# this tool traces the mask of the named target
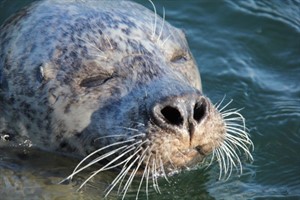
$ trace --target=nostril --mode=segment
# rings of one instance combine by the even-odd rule
[[[197,102],[195,105],[194,110],[194,114],[193,116],[195,120],[199,123],[204,117],[206,112],[206,103],[204,102]]]
[[[170,106],[165,106],[167,107],[164,107],[161,111],[162,114],[168,123],[175,125],[179,125],[178,126],[183,124],[183,118],[178,109],[175,108]]]

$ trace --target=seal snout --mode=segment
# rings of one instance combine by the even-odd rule
[[[176,132],[179,130],[188,131],[190,136],[190,141],[193,137],[195,132],[196,127],[208,116],[209,110],[209,104],[208,100],[204,97],[193,94],[189,94],[181,96],[176,96],[165,98],[164,100],[160,101],[154,106],[153,111],[153,117],[156,124],[160,127],[164,129],[173,130]]]

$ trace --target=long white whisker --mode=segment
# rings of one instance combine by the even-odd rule
[[[140,166],[144,160],[146,156],[146,153],[147,149],[149,148],[146,148],[146,150],[144,150],[135,169],[131,174],[127,182],[126,183],[125,187],[124,185],[125,192],[126,194],[126,190],[127,192],[129,186],[133,179]]]
[[[167,41],[168,41],[171,36],[170,34],[162,43],[161,46],[162,48]]]
[[[214,161],[215,155],[215,150],[212,151],[212,156],[209,163],[206,168],[207,169],[210,165],[211,167],[212,162]]]
[[[227,180],[232,175],[233,168],[239,169],[242,174],[242,163],[238,154],[245,153],[247,157],[253,160],[253,158],[250,152],[249,147],[254,145],[250,139],[248,131],[245,124],[245,119],[240,112],[243,108],[239,109],[234,108],[225,110],[233,102],[232,98],[227,104],[221,107],[225,99],[225,95],[219,103],[215,104],[216,109],[218,110],[222,117],[224,121],[226,131],[223,143],[218,148],[213,151],[213,156],[211,162],[213,161],[213,157],[216,156],[219,166],[220,170],[219,179],[223,177]]]
[[[226,123],[226,127],[230,127],[228,128],[233,127],[238,127],[244,130],[241,130],[245,132],[246,135],[248,135],[245,131],[248,130],[247,128],[242,125],[235,123],[229,122],[227,122],[231,120],[226,120],[228,121],[224,120]]]
[[[77,173],[75,173],[79,167],[84,162],[89,158],[97,153],[99,153],[99,152],[111,147],[114,146],[123,144],[135,141],[134,139],[130,139],[132,140],[128,140],[114,143],[101,148],[93,152],[87,156],[82,160],[81,161],[75,168],[76,169],[74,169],[72,174]],[[69,177],[70,178],[72,178],[71,174]]]
[[[159,160],[160,160],[160,164],[162,172],[162,173],[165,179],[169,184],[170,182],[168,179],[164,169],[163,163],[160,155]]]
[[[227,152],[233,156],[233,158],[234,158],[236,159],[238,164],[241,170],[242,168],[242,164],[239,158],[239,157],[231,146],[230,144],[225,141],[225,142],[224,148],[226,148]],[[237,166],[233,160],[231,160],[233,165],[237,168]]]
[[[110,135],[99,137],[93,140],[95,141],[106,138],[112,138],[121,137],[125,137],[124,133],[123,135],[121,134],[116,135],[118,134],[114,135]]]
[[[215,104],[216,109],[218,110],[220,105],[222,104],[226,97],[226,94],[225,94],[219,103]]]
[[[148,193],[149,195],[148,189],[149,185],[149,181],[150,169],[151,171],[149,164],[150,158],[153,156],[149,156],[149,158],[147,164],[147,168],[146,183],[146,190],[147,200],[148,200]]]
[[[123,161],[112,166],[109,166],[110,164],[115,162],[115,161],[119,159],[125,155],[129,153],[129,152],[134,150],[137,149],[133,155],[132,153],[132,156],[136,155],[140,150],[139,147],[143,144],[147,142],[145,141],[142,142],[140,141],[137,142],[127,147],[128,148],[125,148],[129,150],[125,151],[114,159],[107,164],[103,167],[102,166],[103,171],[106,170],[112,169],[120,165],[126,161],[126,160]],[[139,144],[139,146],[137,147],[133,147],[136,145]],[[129,148],[131,149],[128,149]]]
[[[125,191],[124,189],[123,193],[124,191],[123,195],[122,200],[124,199],[129,187],[130,183],[131,183],[133,178],[135,174],[138,169],[137,167],[135,171],[134,169],[135,172],[134,173],[132,172],[126,183],[124,187]],[[140,157],[139,154],[134,161],[129,165],[128,170],[128,172],[131,168],[137,161]]]
[[[111,187],[110,188],[106,193],[105,197],[109,196],[108,195],[111,191],[122,178],[122,181],[120,182],[120,186],[122,185],[123,179],[130,169],[132,165],[132,162],[127,168],[127,164],[133,157],[134,156],[142,150],[141,146],[145,143],[149,141],[147,140],[143,141],[137,148],[138,150],[133,153],[130,157],[126,159],[126,162],[123,167],[121,171],[111,184]],[[143,152],[141,157],[142,157],[145,152]],[[120,188],[119,189],[120,191]]]
[[[246,127],[245,123],[245,119],[241,114],[237,112],[233,112],[232,115],[236,115],[240,117],[244,127]]]
[[[70,176],[73,176],[77,174],[87,168],[104,159],[105,158],[109,157],[110,156],[123,149],[127,148],[127,145],[126,145],[124,146],[123,146],[113,150],[98,157],[92,161],[88,163],[88,164],[83,167],[80,168],[72,173]]]
[[[105,197],[107,197],[112,190],[121,179],[127,174],[134,162],[132,162],[127,168],[127,163],[142,149],[139,149],[139,150],[135,152],[136,153],[132,155],[127,158],[126,159],[126,163],[124,164],[122,169],[120,173],[115,178],[112,182],[110,187],[108,191],[106,192]],[[137,155],[136,160],[138,157]]]
[[[124,163],[123,167],[119,173],[111,183],[109,187],[106,190],[105,198],[109,195],[113,188],[115,188],[115,187],[120,180],[124,175],[125,174],[126,176],[126,173],[127,167],[126,167],[128,162],[134,157],[132,156],[130,156],[123,161],[125,161],[125,165]]]
[[[126,130],[137,132],[141,132],[137,129],[131,128],[123,127],[119,127]]]
[[[239,147],[244,150],[245,154],[246,152],[246,156],[247,154],[252,161],[253,159],[253,158],[250,152],[249,151],[249,150],[245,144],[240,142],[236,140],[232,140],[234,139],[230,140],[229,139],[226,141],[229,141],[234,145]]]
[[[156,168],[155,159],[153,159],[152,162],[152,183],[154,188],[157,193],[159,193],[160,192],[157,184],[156,183],[156,172],[155,174],[156,169],[154,168]]]
[[[95,162],[95,160],[86,165],[78,170],[79,166],[80,167],[84,161],[88,159],[86,156],[75,168],[71,174],[60,182],[61,183],[62,183],[67,180],[72,179],[74,175],[75,175],[81,171],[94,164]],[[110,152],[101,156],[101,159],[98,160],[100,160],[105,158],[109,156],[110,155],[112,155],[108,153],[110,153],[114,153],[121,150],[122,149],[123,149],[127,147],[127,145],[123,146]],[[93,155],[88,156],[90,157]]]
[[[134,155],[138,153],[138,152],[142,150],[142,147],[141,146],[146,143],[150,141],[148,139],[144,141],[140,144],[140,145],[135,148],[139,150],[132,155]],[[118,182],[120,182],[119,185],[118,193],[120,193],[120,189],[122,185],[123,180],[124,182],[125,177],[126,176],[124,176],[121,181]],[[142,154],[141,157],[144,153],[144,150]]]
[[[225,154],[227,159],[226,158],[227,162],[227,165],[229,165],[228,170],[229,170],[229,174],[227,170],[225,173],[225,177],[226,177],[226,173],[227,175],[228,173],[227,178],[224,179],[227,180],[228,180],[231,175],[233,166],[237,167],[236,166],[236,165],[232,157],[232,152],[228,149],[226,145],[224,145],[223,144],[222,149]]]
[[[223,118],[229,117],[228,116],[236,114],[243,110],[243,108],[239,109],[234,108],[232,109],[226,110],[222,112],[221,111],[221,115],[223,116]]]
[[[252,143],[246,132],[237,128],[232,127],[228,127],[227,129],[227,133],[233,133],[231,134],[227,134],[226,136],[230,137],[234,137],[238,140],[241,140],[247,143],[248,144],[252,144]],[[235,137],[238,136],[240,137]]]
[[[219,110],[219,111],[221,114],[222,110],[224,110],[227,106],[231,104],[233,100],[231,99],[228,103]]]
[[[222,167],[222,161],[220,157],[219,149],[216,149],[216,155],[220,170],[218,171],[220,171],[219,174],[219,181],[221,179],[222,175],[223,168]]]
[[[110,49],[113,50],[113,47],[109,38],[109,36],[108,38],[105,34],[105,37],[110,46]]]
[[[107,167],[113,163],[117,160],[119,159],[129,152],[135,149],[133,146],[132,148],[127,151],[124,153],[120,155],[114,159],[104,166],[98,170],[94,172],[93,173],[93,174],[82,183],[78,190],[80,190],[89,180],[102,171],[109,169]],[[124,162],[123,160],[121,163],[114,165],[117,166],[118,166],[122,164],[122,162]],[[127,159],[129,158],[125,159],[125,160],[129,160]]]
[[[142,184],[143,180],[145,176],[146,168],[145,168],[142,176],[140,182],[136,196],[136,200],[138,199],[139,194]],[[138,168],[144,160],[146,156],[146,153],[148,153],[149,146],[147,146],[143,153],[143,155],[142,155],[138,165]]]
[[[157,19],[157,13],[155,4],[151,1],[153,0],[149,0],[149,1],[152,5],[154,12],[155,15],[154,20],[154,24],[152,32],[152,39],[154,39],[156,33]]]
[[[224,170],[224,175],[226,175],[228,170],[226,162],[226,157],[224,156],[224,152],[222,147],[222,145],[220,149],[219,147],[220,156],[223,164]]]
[[[161,29],[157,40],[159,41],[162,35],[163,29],[164,29],[165,19],[165,9],[163,6],[163,20]]]

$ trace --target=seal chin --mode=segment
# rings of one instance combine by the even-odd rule
[[[195,149],[188,149],[182,151],[178,150],[178,153],[173,155],[171,159],[172,159],[174,164],[172,165],[176,164],[177,167],[185,168],[189,168],[194,167],[200,163],[202,161],[205,156],[206,155],[201,154]]]

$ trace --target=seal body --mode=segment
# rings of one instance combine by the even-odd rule
[[[202,94],[200,75],[187,43],[183,31],[174,27],[151,11],[138,4],[127,1],[110,1],[44,0],[34,4],[8,20],[0,29],[0,131],[7,144],[28,141],[33,146],[50,151],[66,152],[71,155],[88,158],[99,156],[95,162],[102,161],[112,168],[118,166],[135,172],[141,170],[150,174],[160,174],[196,165],[206,156],[223,145],[227,135],[226,122],[209,99]],[[248,136],[243,131],[243,138],[248,141]]]

